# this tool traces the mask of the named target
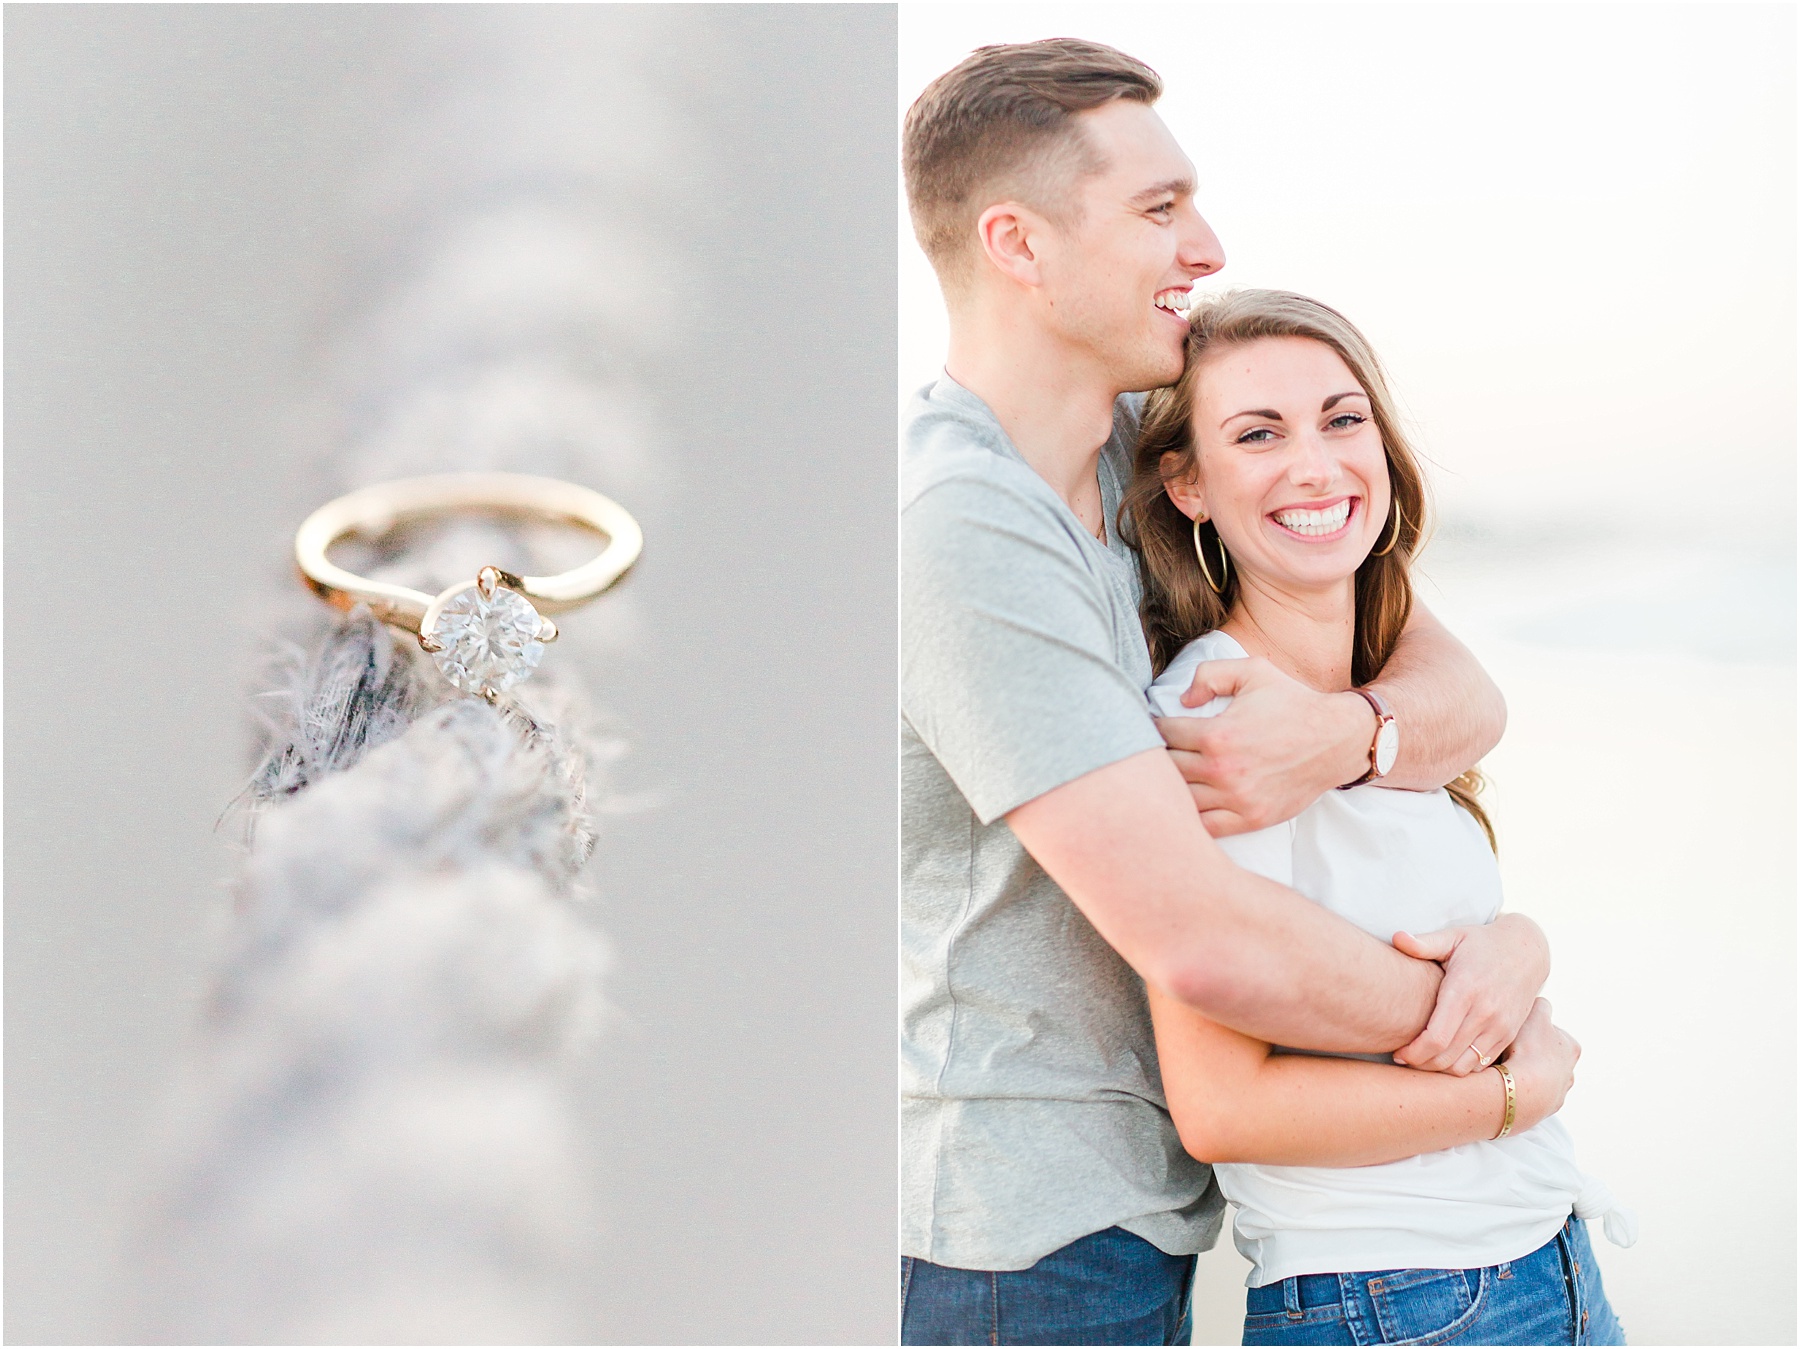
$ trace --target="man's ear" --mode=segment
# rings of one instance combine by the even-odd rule
[[[1048,223],[1039,215],[1019,202],[1001,202],[991,206],[982,212],[977,221],[978,238],[987,261],[1004,275],[1019,284],[1034,287],[1042,284],[1042,261],[1039,251],[1042,233]]]
[[[1205,514],[1205,507],[1198,480],[1198,475],[1191,464],[1186,475],[1179,472],[1180,454],[1171,451],[1164,454],[1159,464],[1159,468],[1163,475],[1165,492],[1179,511],[1190,519]]]

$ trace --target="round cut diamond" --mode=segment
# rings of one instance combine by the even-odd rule
[[[537,636],[541,620],[531,603],[517,593],[497,585],[486,598],[476,586],[464,591],[445,604],[428,636],[442,648],[431,655],[447,679],[461,690],[479,694],[485,689],[500,692],[529,677],[541,658],[544,646]]]

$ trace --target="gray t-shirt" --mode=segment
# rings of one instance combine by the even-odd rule
[[[1003,816],[1012,809],[1086,773],[1163,744],[1148,713],[1149,658],[1138,620],[1136,563],[1113,529],[1139,403],[1121,398],[1099,472],[1110,543],[1099,543],[1017,452],[984,402],[946,377],[914,396],[902,425],[902,645],[903,1253],[963,1269],[1016,1270],[1085,1235],[1117,1224],[1175,1255],[1211,1248],[1223,1208],[1208,1167],[1185,1154],[1165,1107],[1143,984],[1015,839]]]

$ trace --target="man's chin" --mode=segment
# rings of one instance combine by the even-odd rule
[[[1172,385],[1180,378],[1185,366],[1184,352],[1178,352],[1172,355],[1163,354],[1157,359],[1147,359],[1132,371],[1125,392],[1145,392]]]

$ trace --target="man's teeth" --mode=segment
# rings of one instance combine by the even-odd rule
[[[1185,316],[1190,308],[1192,292],[1184,290],[1167,290],[1156,294],[1155,305],[1176,314]]]
[[[1332,533],[1341,528],[1348,518],[1351,508],[1351,499],[1346,499],[1325,510],[1315,511],[1296,509],[1273,512],[1273,518],[1285,528],[1300,534],[1319,536]]]

